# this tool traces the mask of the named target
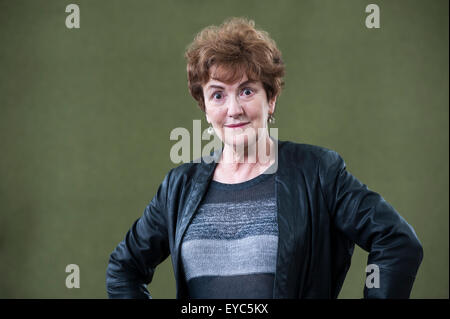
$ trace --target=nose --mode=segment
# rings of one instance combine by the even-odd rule
[[[228,111],[228,116],[235,118],[237,118],[243,114],[243,109],[240,102],[238,98],[233,98],[229,100]]]

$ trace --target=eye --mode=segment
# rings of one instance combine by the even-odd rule
[[[252,90],[254,89],[249,88],[245,88],[242,90],[242,94],[245,96],[249,96],[252,95],[254,91]]]
[[[214,92],[211,97],[212,97],[212,99],[218,100],[222,99],[223,96],[221,92]]]

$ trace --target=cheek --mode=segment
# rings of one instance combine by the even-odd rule
[[[264,106],[262,102],[256,102],[251,104],[250,104],[246,112],[248,117],[253,121],[259,122],[264,120]]]
[[[213,109],[212,109],[208,112],[210,120],[217,123],[220,123],[224,121],[226,117],[227,112],[226,111],[224,108],[215,108]]]

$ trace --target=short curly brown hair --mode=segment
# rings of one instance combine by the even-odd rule
[[[211,77],[226,83],[233,83],[245,74],[251,80],[261,81],[269,101],[280,94],[284,84],[283,77],[285,73],[285,66],[278,48],[274,40],[270,38],[269,34],[265,31],[255,29],[255,21],[244,18],[229,18],[220,26],[208,26],[198,33],[193,41],[186,50],[188,85],[190,93],[198,103],[200,108],[205,112],[205,106],[202,85],[206,84]],[[216,66],[215,73],[210,75],[211,66]]]

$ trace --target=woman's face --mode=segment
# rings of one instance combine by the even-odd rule
[[[230,146],[240,146],[247,147],[257,142],[262,135],[267,136],[267,121],[269,113],[273,113],[275,107],[276,97],[271,101],[267,101],[267,96],[265,90],[261,81],[249,81],[246,74],[241,79],[230,85],[215,79],[211,79],[203,86],[203,90],[205,105],[206,121],[212,125],[216,133],[223,142]]]

